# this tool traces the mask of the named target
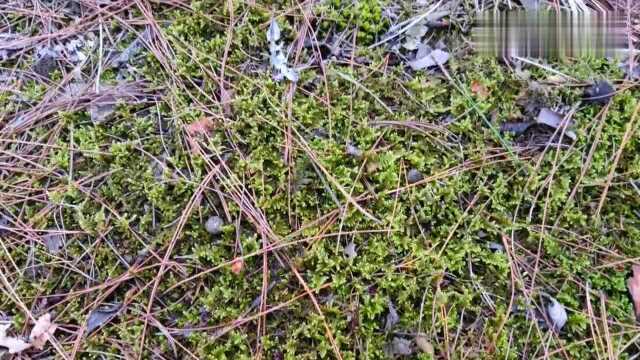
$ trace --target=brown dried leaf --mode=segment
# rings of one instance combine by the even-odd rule
[[[209,117],[204,117],[199,120],[192,123],[186,126],[186,130],[190,136],[200,135],[208,135],[211,130],[213,129],[214,125],[213,119]]]
[[[244,267],[244,262],[242,258],[238,258],[234,260],[231,265],[231,270],[233,273],[237,275],[241,273]]]
[[[36,322],[30,334],[29,338],[31,343],[36,349],[41,350],[49,339],[52,337],[57,327],[57,325],[51,322],[51,315],[48,313],[41,316]]]
[[[632,265],[633,276],[627,280],[627,284],[629,292],[634,304],[635,314],[636,318],[640,318],[640,265]]]
[[[488,97],[489,95],[489,91],[486,86],[485,86],[477,80],[473,80],[471,84],[471,92],[478,96],[479,98],[484,99]]]

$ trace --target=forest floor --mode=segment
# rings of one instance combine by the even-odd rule
[[[640,73],[632,58],[625,61],[588,56],[560,61],[479,57],[469,40],[478,0],[413,1],[337,0],[299,2],[140,0],[5,0],[0,5],[0,356],[21,358],[164,359],[376,359],[398,357],[425,359],[637,359],[640,352],[640,328],[636,322],[640,301],[640,257]],[[612,91],[597,102],[584,96],[594,92],[594,84]],[[526,2],[511,0],[488,6],[517,7]]]

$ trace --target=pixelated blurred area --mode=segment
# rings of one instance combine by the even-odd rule
[[[605,1],[557,0],[552,2],[533,0],[521,0],[522,8],[513,8],[498,6],[479,13],[474,23],[472,36],[474,47],[478,53],[488,56],[503,57],[524,57],[557,60],[586,56],[616,58],[624,58],[636,53],[640,27],[637,15],[640,2],[634,1]]]

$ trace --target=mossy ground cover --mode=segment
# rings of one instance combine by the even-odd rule
[[[120,80],[114,69],[104,68],[104,52],[94,51],[79,76],[67,65],[55,70],[51,80],[27,77],[19,84],[20,104],[8,90],[0,94],[2,137],[0,141],[0,204],[6,230],[2,232],[0,314],[11,322],[16,332],[26,334],[34,317],[49,312],[58,326],[55,345],[30,355],[90,358],[161,358],[374,359],[391,357],[404,338],[412,351],[408,358],[634,358],[640,349],[633,305],[626,284],[631,266],[640,254],[640,136],[636,119],[640,90],[624,78],[616,64],[602,59],[575,59],[549,65],[575,82],[540,67],[525,66],[526,80],[499,60],[478,57],[458,38],[455,54],[441,70],[411,71],[383,46],[370,47],[392,26],[386,1],[282,3],[195,1],[186,6],[136,4],[124,9],[106,6],[119,15],[102,22],[100,35],[128,33],[117,46],[124,50],[152,19],[151,34],[136,70]],[[580,101],[584,85],[595,79],[608,79],[617,85],[617,93],[607,105],[580,103],[572,117],[576,140],[559,142],[550,133],[515,135],[499,131],[502,124],[527,117],[526,106],[571,107]],[[61,106],[49,96],[75,76],[95,84],[97,73],[103,86],[140,80],[158,96],[146,102],[119,101],[110,120],[93,123],[88,103]],[[292,45],[288,61],[301,67],[299,82],[274,81],[269,66],[266,32],[272,17],[278,21],[284,42]],[[545,309],[552,296],[568,311],[568,322],[559,332],[552,329]],[[94,316],[106,304],[115,304],[113,315],[93,329]],[[207,233],[204,222],[213,215],[225,220],[218,234]],[[9,21],[16,32],[29,25],[26,14],[13,14]],[[32,62],[21,58],[7,62],[17,73],[30,70]],[[339,45],[343,53],[316,60],[325,50],[319,43]],[[32,115],[27,126],[13,126],[40,105],[52,111]],[[401,17],[413,16],[411,4],[401,4],[395,9]],[[47,246],[52,234],[62,234],[61,250]],[[453,24],[447,35],[461,33]]]

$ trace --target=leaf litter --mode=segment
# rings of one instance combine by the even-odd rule
[[[548,303],[546,308],[548,317],[549,317],[551,327],[556,331],[559,331],[563,328],[567,321],[568,317],[565,307],[559,302],[555,298],[548,296],[549,303]]]
[[[87,332],[90,333],[99,328],[105,324],[109,322],[116,317],[122,307],[122,305],[118,303],[114,304],[104,305],[95,309],[91,312],[87,321]]]
[[[425,39],[431,27],[439,26],[437,21],[451,14],[451,10],[446,10],[434,12],[435,6],[427,11],[413,17],[393,26],[387,33],[383,40],[371,46],[371,48],[396,38],[400,41],[391,48],[397,53],[401,48],[410,52],[409,58],[414,58],[406,63],[415,71],[443,65],[449,60],[450,54],[446,50],[443,42],[439,41],[435,48],[431,47]]]
[[[0,324],[0,347],[7,348],[8,354],[15,354],[20,353],[32,347],[42,351],[45,344],[52,338],[57,327],[58,326],[51,321],[51,315],[47,313],[38,318],[31,331],[29,337],[28,342],[18,337],[11,336],[7,335],[7,331],[11,326],[11,324]]]
[[[539,124],[545,125],[552,128],[557,129],[561,128],[563,126],[564,116],[548,108],[542,108],[536,120],[536,123]],[[575,141],[577,137],[575,133],[571,130],[566,130],[563,134]]]
[[[428,355],[433,356],[434,354],[434,349],[432,343],[430,342],[425,334],[421,333],[416,335],[415,340],[418,349],[422,352]]]
[[[64,246],[64,235],[57,233],[53,233],[49,234],[43,235],[43,239],[48,251],[52,254],[58,254]]]
[[[414,70],[419,70],[445,64],[449,60],[450,56],[448,52],[439,49],[435,49],[426,55],[422,57],[409,62],[409,66]]]
[[[411,340],[400,337],[394,337],[391,343],[387,348],[387,354],[389,357],[398,356],[406,356],[414,354],[414,349],[413,344]]]
[[[287,57],[283,50],[283,44],[280,42],[281,32],[280,28],[276,20],[272,18],[267,33],[267,41],[269,42],[270,60],[271,67],[275,70],[274,77],[275,80],[279,81],[285,78],[293,82],[297,82],[299,78],[299,75],[297,70],[287,65]]]
[[[583,100],[588,103],[595,103],[603,105],[608,103],[611,98],[615,95],[615,88],[608,81],[604,80],[597,80],[585,90]]]
[[[7,348],[8,354],[14,354],[19,353],[25,350],[30,348],[32,345],[25,341],[16,337],[8,336],[6,333],[9,328],[10,328],[11,324],[0,324],[0,347]]]
[[[51,315],[48,313],[41,316],[36,322],[30,334],[29,339],[32,345],[38,350],[42,350],[45,344],[52,338],[54,333],[58,326],[51,321]]]
[[[531,121],[525,121],[505,122],[500,125],[500,132],[509,132],[518,135],[524,134],[526,132],[535,125],[539,125],[553,129],[561,129],[564,125],[564,121],[568,121],[567,128],[571,125],[570,119],[565,120],[565,116],[551,109],[545,107],[540,109],[539,113],[535,120]],[[574,130],[566,129],[563,135],[574,141],[578,138]]]

